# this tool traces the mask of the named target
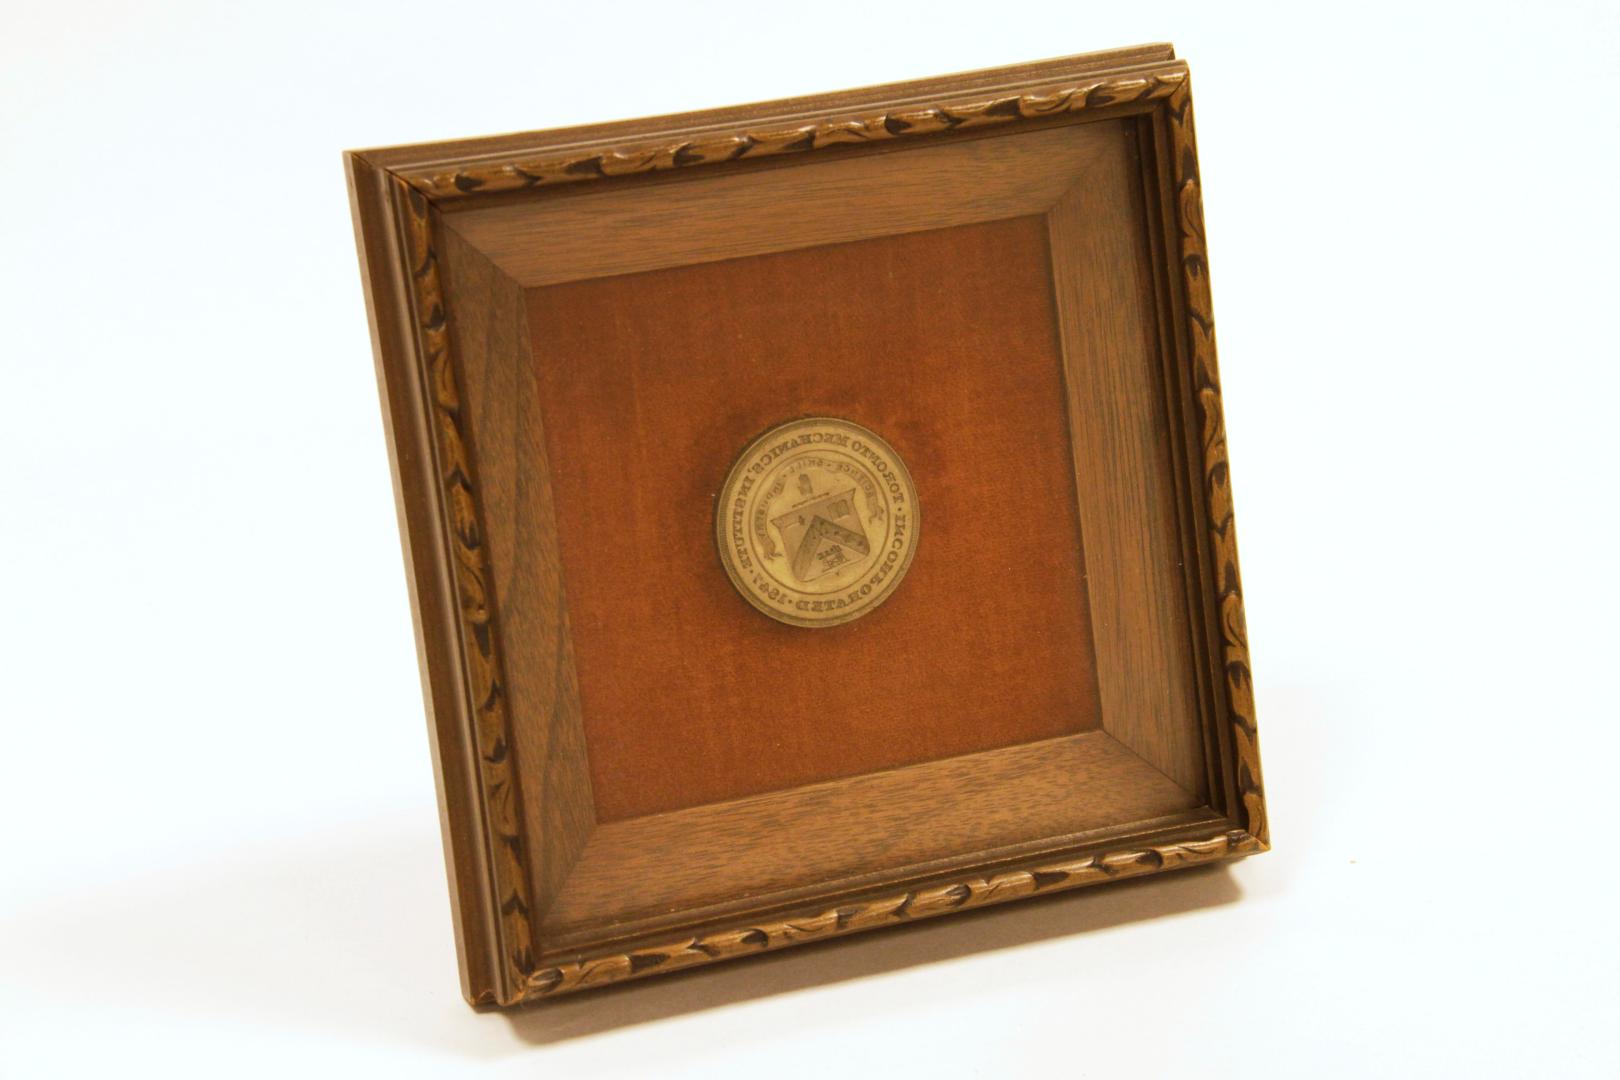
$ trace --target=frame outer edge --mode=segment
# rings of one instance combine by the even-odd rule
[[[1259,755],[1252,680],[1238,558],[1215,339],[1213,312],[1195,136],[1190,81],[1184,79],[1167,101],[1173,156],[1175,215],[1181,250],[1181,280],[1186,306],[1185,340],[1192,368],[1193,387],[1200,413],[1205,503],[1210,527],[1209,543],[1216,574],[1216,589],[1225,681],[1227,716],[1234,742],[1237,791],[1241,806],[1235,808],[1245,828],[1263,846],[1270,844]]]
[[[349,153],[344,158],[394,493],[426,715],[463,995],[473,1005],[491,1002],[496,993],[493,928],[482,914],[491,909],[484,884],[488,871],[477,836],[479,797],[472,784],[472,759],[465,718],[454,688],[460,684],[449,604],[427,432],[422,407],[405,263],[396,219],[391,178],[359,154]],[[471,822],[474,836],[459,835],[454,822]]]
[[[1265,850],[1265,845],[1243,829],[1227,829],[1205,836],[1154,845],[1130,846],[1078,857],[912,889],[878,897],[629,949],[604,953],[541,968],[527,982],[522,1000],[530,1001],[629,980],[650,974],[677,970],[1025,898],[1235,858]]]
[[[462,416],[459,377],[451,353],[432,205],[423,194],[392,175],[390,179],[411,287],[411,307],[435,465],[441,489],[440,513],[446,540],[450,577],[456,591],[463,689],[471,718],[484,847],[494,908],[492,920],[497,957],[495,1000],[502,1005],[514,1003],[535,964],[531,890],[518,775],[512,763],[513,747],[495,600],[491,589],[481,503]]]
[[[495,1001],[511,1004],[989,904],[1257,853],[1269,847],[1232,515],[1187,67],[1173,60],[1022,89],[993,88],[970,95],[834,115],[774,128],[770,119],[674,139],[662,133],[610,149],[557,147],[545,161],[511,158],[388,172],[372,168],[395,212],[397,232],[389,260],[401,271],[421,396],[439,484],[440,567],[455,588],[462,670],[449,673],[470,717],[478,819],[485,865]],[[1220,831],[1174,842],[1133,846],[895,893],[886,897],[640,946],[537,965],[525,849],[494,602],[489,590],[481,508],[462,421],[457,371],[452,363],[434,233],[434,206],[504,192],[954,130],[1115,106],[1164,108],[1170,120],[1174,210],[1187,315],[1185,329],[1202,426],[1201,448],[1225,672],[1225,711],[1233,733],[1240,807],[1232,807]],[[386,374],[387,347],[374,314],[380,373]],[[378,273],[368,269],[368,300],[375,304]]]
[[[859,106],[818,118],[780,117],[692,132],[669,131],[615,144],[563,147],[505,156],[499,160],[463,162],[403,169],[396,175],[434,201],[449,203],[471,197],[530,190],[580,182],[806,152],[838,145],[868,144],[1123,105],[1142,104],[1165,100],[1187,81],[1187,67],[1181,60],[1167,60],[1120,71],[1091,71],[1018,89],[988,88],[971,93],[944,96],[938,100]]]

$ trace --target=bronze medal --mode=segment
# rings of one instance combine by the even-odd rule
[[[737,459],[718,497],[716,534],[722,564],[735,587],[751,604],[774,619],[796,626],[822,627],[842,624],[866,614],[890,596],[905,575],[916,549],[919,520],[917,494],[908,470],[891,446],[873,432],[847,420],[819,417],[791,421],[775,427],[748,445]]]

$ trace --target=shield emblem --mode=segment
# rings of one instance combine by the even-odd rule
[[[792,573],[800,582],[808,582],[870,554],[870,545],[856,510],[854,488],[810,498],[771,520],[781,535]]]

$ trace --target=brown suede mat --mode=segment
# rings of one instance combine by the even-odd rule
[[[528,306],[553,471],[565,586],[575,647],[598,818],[615,820],[1080,731],[1098,723],[1098,701],[1044,220],[1031,217],[533,289]],[[713,533],[714,496],[747,441],[780,421],[809,413],[843,417],[873,429],[897,449],[915,478],[921,513],[919,545],[907,578],[881,608],[843,627],[809,629],[777,624],[737,596],[718,561]]]

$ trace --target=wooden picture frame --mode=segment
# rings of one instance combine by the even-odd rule
[[[503,1006],[942,914],[1264,851],[1267,839],[1217,373],[1187,66],[1166,45],[1152,45],[870,89],[653,119],[345,155],[423,670],[465,997]],[[741,601],[713,553],[713,500],[732,457],[771,422],[829,407],[888,420],[887,436],[911,466],[928,518],[909,577],[873,615],[830,630],[779,625]],[[814,664],[836,709],[770,693],[770,671],[792,684]]]

